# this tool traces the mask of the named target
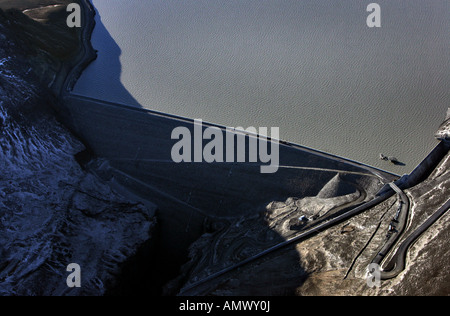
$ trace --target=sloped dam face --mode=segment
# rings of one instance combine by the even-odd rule
[[[108,161],[94,167],[103,178],[158,206],[158,221],[160,225],[160,248],[164,250],[167,260],[177,261],[181,264],[185,259],[189,245],[207,231],[214,231],[214,227],[222,227],[234,219],[262,214],[268,204],[274,201],[284,201],[290,197],[301,198],[320,195],[329,198],[358,191],[358,203],[370,199],[384,184],[398,177],[360,164],[291,144],[279,143],[279,167],[276,173],[261,173],[260,163],[222,163],[176,163],[172,160],[171,151],[178,140],[170,138],[175,127],[185,127],[194,134],[195,125],[193,121],[97,100],[74,96],[68,96],[65,101],[65,119],[72,128],[96,156]],[[246,144],[249,145],[249,136],[246,136]],[[249,157],[248,146],[245,157]]]

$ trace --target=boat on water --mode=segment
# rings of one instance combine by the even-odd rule
[[[400,164],[400,162],[396,157],[392,156],[387,156],[381,153],[380,152],[380,156],[379,156],[381,160],[388,161],[394,164]]]

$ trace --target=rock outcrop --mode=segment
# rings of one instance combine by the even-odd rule
[[[438,130],[435,135],[436,138],[440,140],[446,141],[450,141],[450,107],[447,112],[447,116],[445,121],[443,122]]]
[[[140,247],[151,240],[156,224],[155,210],[156,206],[135,201],[112,189],[110,185],[77,162],[74,155],[85,150],[84,145],[57,121],[52,105],[58,101],[49,88],[69,55],[63,54],[72,50],[74,43],[70,39],[71,35],[59,34],[61,38],[70,37],[65,41],[58,41],[58,35],[46,33],[46,25],[31,19],[17,10],[4,13],[0,10],[0,263],[0,295],[102,295],[114,285],[123,265],[138,252]],[[81,268],[81,288],[69,288],[65,282],[69,274],[66,270],[69,263],[77,263]]]

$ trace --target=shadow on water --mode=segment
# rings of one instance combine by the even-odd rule
[[[93,48],[97,50],[98,58],[84,71],[80,79],[77,83],[75,87],[74,93],[100,99],[124,104],[140,108],[143,107],[128,91],[121,81],[122,69],[120,58],[122,54],[122,50],[113,38],[103,23],[100,13],[95,8],[96,16],[96,24],[93,32],[92,39],[93,45],[98,46]],[[85,78],[99,78],[95,75],[90,76],[91,73],[99,73],[103,74],[101,83],[92,81]],[[102,58],[102,54],[107,54],[108,58]]]
[[[176,259],[163,245],[161,241],[161,222],[152,232],[152,238],[139,248],[137,253],[124,264],[115,286],[107,290],[106,295],[161,295],[163,285],[178,275],[180,264],[186,260],[184,255]],[[122,67],[120,59],[123,52],[103,23],[99,12],[96,8],[96,23],[92,37],[94,48],[97,52],[98,58],[88,66],[75,86],[74,94],[115,102],[138,108],[142,108],[141,104],[133,97],[121,82]],[[101,83],[93,82],[89,78],[97,78],[97,76],[89,76],[94,72],[104,73]],[[101,58],[101,54],[107,54],[108,58]],[[88,144],[92,147],[95,153],[95,144]],[[94,152],[91,157],[97,156]],[[100,157],[107,159],[111,157]],[[159,212],[164,211],[158,208]]]

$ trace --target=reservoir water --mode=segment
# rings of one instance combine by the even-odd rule
[[[92,40],[94,48],[98,50],[98,59],[87,68],[76,85],[74,93],[100,99],[127,104],[228,126],[279,127],[282,139],[371,165],[400,175],[411,171],[436,144],[433,135],[444,118],[450,103],[450,0],[389,0],[377,1],[381,9],[381,28],[369,28],[366,23],[368,1],[354,0],[150,0],[92,0],[98,12]],[[395,166],[379,159],[379,153],[395,156],[406,165]]]

